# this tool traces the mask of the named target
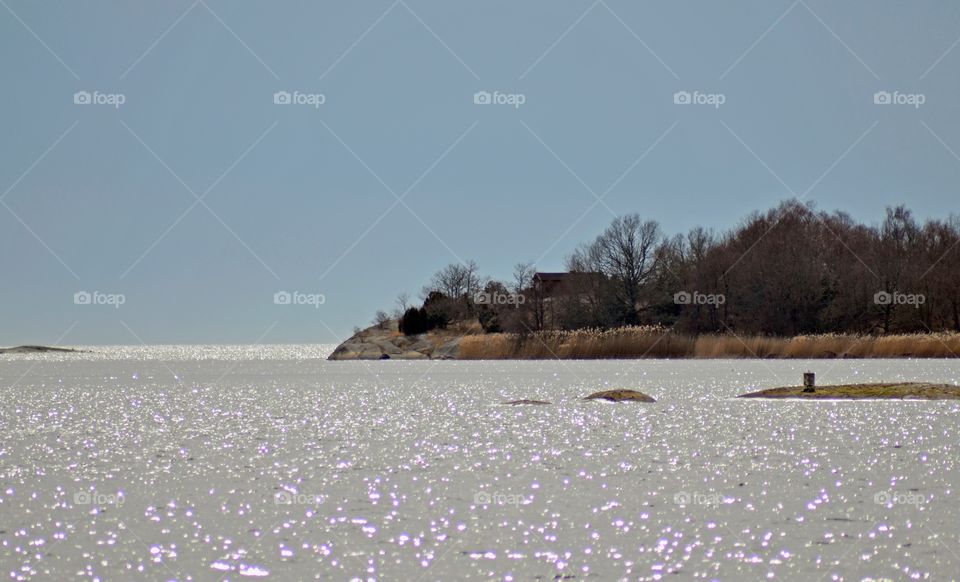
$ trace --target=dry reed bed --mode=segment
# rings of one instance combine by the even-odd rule
[[[913,334],[880,336],[829,334],[800,336],[789,338],[757,336],[715,335],[692,336],[673,333],[662,327],[638,326],[604,330],[549,331],[526,334],[485,334],[464,337],[460,345],[459,359],[552,359],[715,358],[949,358],[960,357],[960,333]]]

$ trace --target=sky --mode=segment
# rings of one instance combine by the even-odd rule
[[[876,224],[887,206],[905,203],[920,217],[945,217],[960,210],[960,3],[945,0],[828,2],[824,0],[630,2],[625,0],[525,1],[380,0],[365,2],[174,0],[159,2],[40,2],[0,0],[0,344],[330,343],[342,340],[405,291],[415,297],[432,273],[451,262],[475,260],[485,275],[508,279],[515,263],[534,260],[541,271],[557,271],[576,244],[594,238],[616,215],[637,212],[675,234],[700,224],[721,231],[735,226],[744,216],[793,197]]]

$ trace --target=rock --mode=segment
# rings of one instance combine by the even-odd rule
[[[380,340],[373,340],[372,343],[381,349],[384,354],[394,355],[395,354],[400,354],[404,351],[395,344],[388,341]]]
[[[434,345],[430,342],[424,339],[419,339],[410,345],[406,346],[407,351],[416,351],[424,353],[429,353],[433,351]]]
[[[22,354],[33,353],[56,352],[80,352],[80,350],[69,348],[62,348],[45,346],[29,345],[25,345],[9,348],[0,348],[0,354]]]
[[[505,405],[514,405],[512,406],[521,405],[548,405],[552,403],[538,400],[524,399],[502,403]]]
[[[817,399],[867,399],[960,400],[960,386],[924,383],[879,383],[875,384],[830,385],[818,386],[813,390],[799,386],[772,388],[738,396],[738,398],[794,398]]]
[[[615,402],[655,402],[655,399],[639,391],[624,389],[616,389],[596,392],[584,398],[584,400],[594,400],[598,399]]]
[[[457,359],[459,354],[460,338],[457,333],[451,330],[435,330],[424,334],[409,336],[398,334],[395,327],[380,328],[376,325],[358,332],[335,348],[328,359],[333,360],[362,360],[385,359],[408,360],[437,359]]]

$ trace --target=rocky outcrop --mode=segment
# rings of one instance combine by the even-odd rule
[[[956,400],[960,399],[960,386],[941,384],[919,383],[879,383],[877,384],[856,384],[807,387],[799,386],[772,388],[737,396],[741,398],[770,398],[774,399],[791,398],[816,399],[828,400],[833,399],[845,400],[858,399],[877,399]]]
[[[584,398],[584,400],[602,400],[616,402],[655,402],[655,399],[641,392],[627,389],[616,389],[596,392]]]
[[[57,352],[79,352],[80,350],[69,348],[64,348],[30,345],[25,345],[9,348],[0,348],[0,354],[25,354],[34,353]]]
[[[461,337],[451,332],[434,332],[411,336],[406,336],[396,331],[396,322],[391,322],[384,328],[374,326],[358,332],[338,346],[328,358],[330,360],[378,360],[391,359],[404,360],[457,359]]]

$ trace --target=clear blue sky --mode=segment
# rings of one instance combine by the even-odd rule
[[[430,274],[452,260],[475,259],[485,274],[506,278],[517,261],[538,259],[542,270],[557,270],[576,243],[593,237],[617,214],[637,211],[675,233],[699,224],[725,230],[749,213],[794,195],[875,223],[887,205],[906,203],[921,217],[944,216],[960,208],[960,124],[960,4],[949,1],[901,1],[603,2],[384,0],[361,2],[174,0],[159,2],[37,2],[2,0],[0,4],[0,247],[0,344],[272,343],[337,341],[406,289],[415,295]],[[274,305],[273,294],[279,290],[324,294],[323,306]],[[522,94],[522,106],[474,104],[477,91]],[[74,293],[124,294],[124,305],[76,305]],[[277,91],[323,94],[322,105],[273,103]],[[876,91],[923,96],[922,106],[874,104]],[[122,106],[73,103],[79,91],[123,95]],[[722,106],[673,103],[677,91],[722,96]]]

